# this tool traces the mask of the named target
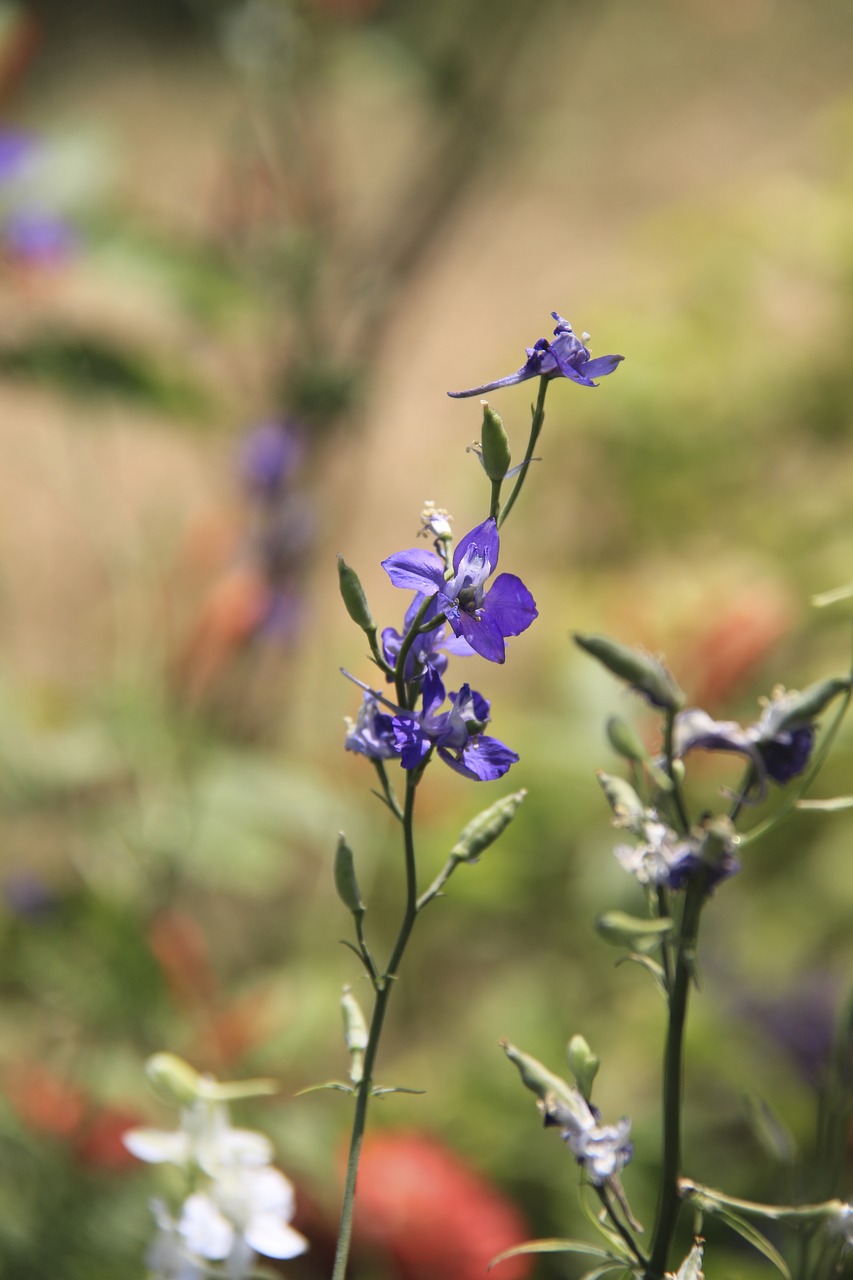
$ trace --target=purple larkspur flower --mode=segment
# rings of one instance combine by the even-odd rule
[[[735,721],[716,721],[701,708],[689,708],[676,714],[674,726],[674,749],[676,757],[682,757],[695,749],[736,753],[745,756],[752,764],[754,779],[750,789],[760,801],[766,794],[768,777],[781,785],[800,775],[807,767],[815,741],[816,727],[812,719],[802,723],[785,723],[787,694],[769,701],[758,721],[745,729]]]
[[[403,767],[410,770],[417,768],[433,746],[442,760],[458,773],[475,780],[490,781],[503,776],[520,757],[502,742],[483,733],[490,720],[490,703],[466,683],[457,691],[449,694],[450,711],[439,711],[447,699],[441,677],[434,671],[428,671],[424,677],[422,693],[422,710],[419,714],[401,711],[393,718],[393,731]]]
[[[505,638],[522,633],[538,615],[533,597],[518,577],[511,574],[500,574],[486,591],[485,584],[497,566],[499,551],[499,537],[495,519],[490,517],[460,540],[454,551],[452,575],[446,578],[444,563],[438,555],[428,550],[413,548],[391,556],[381,563],[395,586],[416,591],[427,597],[435,596],[438,609],[442,610],[456,637],[463,637],[476,652],[491,661],[502,663],[505,659]]]
[[[706,875],[705,889],[709,894],[722,881],[739,871],[740,864],[734,853],[734,833],[716,831],[717,838],[712,844],[706,831],[698,829],[683,838],[664,823],[654,810],[647,810],[629,825],[638,839],[637,843],[620,845],[613,851],[621,865],[643,885],[665,886],[674,891],[683,889],[702,872]]]
[[[454,398],[464,398],[478,396],[537,377],[555,378],[564,377],[578,384],[590,387],[599,385],[593,380],[611,374],[625,357],[618,355],[607,355],[592,359],[589,350],[575,334],[570,324],[555,311],[551,316],[557,321],[553,342],[541,337],[532,348],[526,348],[527,361],[518,371],[500,379],[463,391],[447,393]]]
[[[345,749],[364,756],[373,761],[378,761],[392,758],[398,754],[398,748],[394,732],[392,716],[381,710],[379,696],[372,691],[363,686],[364,690],[363,700],[355,722],[347,718],[347,735],[345,741]]]
[[[63,261],[74,253],[79,243],[79,237],[68,221],[59,214],[39,209],[21,208],[11,213],[4,219],[0,235],[5,249],[18,261],[26,263],[54,263]]]
[[[588,1103],[576,1089],[567,1086],[567,1094],[548,1099],[542,1107],[546,1127],[560,1127],[560,1134],[593,1184],[600,1188],[616,1177],[633,1157],[633,1145],[629,1139],[631,1124],[629,1117],[624,1117],[614,1124],[602,1125],[600,1111]]]

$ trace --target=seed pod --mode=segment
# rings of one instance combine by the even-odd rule
[[[589,1108],[579,1092],[566,1081],[549,1071],[541,1062],[518,1049],[507,1040],[501,1040],[501,1046],[509,1059],[515,1064],[525,1086],[538,1096],[540,1112],[544,1115],[546,1124],[569,1123],[572,1117],[584,1124],[589,1120]]]
[[[686,698],[671,675],[661,663],[651,656],[600,635],[583,635],[575,633],[574,640],[577,645],[596,659],[613,674],[625,681],[657,708],[670,711],[676,711],[685,705]]]
[[[341,900],[348,910],[358,916],[363,915],[366,909],[362,901],[355,873],[354,857],[344,834],[340,833],[335,856],[334,869],[334,877],[336,889]]]
[[[625,946],[632,950],[640,950],[657,942],[672,931],[673,921],[669,917],[656,918],[639,918],[620,911],[610,911],[599,916],[595,922],[596,931],[607,941],[618,946]]]
[[[367,599],[358,575],[345,561],[342,555],[337,555],[340,592],[348,612],[353,621],[368,635],[375,634],[377,630]]]
[[[484,413],[481,438],[481,457],[483,466],[489,479],[496,482],[504,479],[510,467],[511,455],[509,441],[500,416],[492,410],[487,401],[483,400],[482,404]]]
[[[523,789],[497,801],[481,813],[465,826],[452,850],[450,855],[455,861],[473,863],[477,861],[481,853],[499,837],[512,820],[527,794]]]

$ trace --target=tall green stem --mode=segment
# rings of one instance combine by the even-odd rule
[[[663,1085],[663,1146],[661,1188],[646,1280],[663,1280],[680,1207],[679,1175],[681,1160],[681,1129],[683,1086],[683,1049],[690,988],[694,977],[696,949],[700,916],[707,889],[706,875],[701,874],[687,890],[679,933],[673,983],[669,1000],[669,1021],[664,1060]]]
[[[514,486],[497,521],[499,527],[503,524],[514,504],[523,486],[532,458],[533,452],[544,422],[544,406],[549,380],[543,376],[540,380],[537,401],[532,414],[530,435],[522,464]]]
[[[332,1280],[344,1280],[350,1251],[356,1184],[368,1108],[373,1086],[373,1072],[390,994],[417,915],[417,882],[413,827],[414,805],[418,779],[408,772],[402,820],[406,884],[405,908],[398,934],[385,971],[375,982],[375,1000],[364,1058],[362,1078],[358,1085],[338,1237]]]

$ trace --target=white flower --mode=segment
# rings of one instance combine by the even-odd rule
[[[170,1162],[205,1175],[185,1201],[176,1220],[160,1201],[151,1204],[159,1231],[148,1253],[148,1265],[159,1280],[198,1280],[207,1274],[206,1262],[223,1263],[227,1280],[242,1280],[252,1268],[257,1254],[282,1259],[295,1257],[308,1249],[308,1241],[289,1224],[295,1211],[294,1188],[285,1175],[271,1165],[272,1148],[268,1139],[260,1133],[231,1127],[227,1108],[222,1104],[201,1099],[181,1113],[181,1126],[173,1132],[139,1128],[124,1135],[124,1143],[136,1157],[153,1163]]]

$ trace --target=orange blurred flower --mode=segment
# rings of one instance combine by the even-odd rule
[[[7,1070],[4,1076],[4,1085],[7,1098],[25,1126],[39,1133],[68,1140],[79,1129],[86,1107],[85,1095],[80,1089],[40,1064],[31,1062],[19,1062]]]

